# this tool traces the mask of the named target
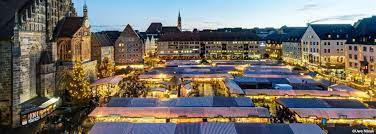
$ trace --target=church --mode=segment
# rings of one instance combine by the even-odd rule
[[[0,16],[3,16],[0,20],[0,65],[1,63],[0,73],[1,77],[0,82],[0,124],[15,127],[28,124],[37,121],[46,116],[53,111],[61,100],[62,91],[57,90],[57,86],[59,82],[56,82],[62,75],[57,74],[61,69],[70,65],[75,61],[79,60],[84,62],[89,66],[95,66],[96,62],[90,61],[90,34],[87,11],[87,6],[84,7],[84,17],[78,17],[73,4],[72,0],[9,0],[0,2]],[[71,25],[74,27],[65,27]]]

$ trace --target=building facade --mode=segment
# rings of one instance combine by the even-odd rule
[[[259,45],[260,41],[259,37],[255,34],[250,32],[183,32],[179,33],[171,33],[162,35],[158,43],[158,48],[157,52],[159,57],[163,59],[200,59],[204,58],[213,59],[239,59],[256,58],[260,58],[260,50]]]
[[[56,44],[54,40],[53,34],[56,29],[58,22],[67,16],[73,16],[76,14],[71,0],[64,1],[54,0],[47,0],[43,1],[37,0],[7,1],[1,3],[5,5],[0,10],[0,15],[2,18],[0,21],[0,62],[2,66],[0,70],[2,77],[0,80],[0,120],[1,124],[15,127],[33,122],[44,116],[46,112],[38,114],[35,108],[43,104],[35,102],[45,102],[51,99],[55,96],[55,84],[53,80],[55,79]],[[43,110],[50,111],[47,107]]]
[[[84,17],[76,17],[78,16],[71,17],[67,17],[62,20],[59,28],[56,33],[57,47],[57,69],[56,88],[59,94],[64,97],[66,96],[65,92],[68,84],[66,79],[70,73],[73,67],[76,62],[81,62],[82,66],[85,71],[85,74],[90,82],[94,82],[97,78],[97,61],[91,59],[91,42],[92,44],[91,38],[90,25],[88,19],[88,9],[86,5],[84,5],[83,12]]]
[[[264,58],[269,59],[281,59],[282,57],[282,39],[284,35],[285,34],[283,34],[279,32],[275,32],[275,33],[269,35],[265,38],[266,46],[266,52],[263,56]]]
[[[302,65],[302,48],[301,39],[306,29],[305,27],[287,27],[284,29],[284,33],[286,34],[282,41],[282,58],[284,62],[294,65]]]
[[[91,43],[92,41],[91,47],[92,51],[91,52],[91,58],[92,60],[96,60],[98,64],[102,63],[102,60],[105,58],[109,58],[109,60],[114,61],[114,45],[111,40],[108,36],[107,34],[99,33],[92,33],[91,38]]]
[[[345,57],[344,53],[345,48],[345,44],[350,35],[353,30],[352,25],[342,24],[313,24],[309,25],[302,38],[302,61],[304,65],[314,70],[319,70],[340,69],[344,69]]]
[[[115,44],[115,62],[118,66],[119,65],[140,64],[143,63],[144,55],[144,49],[145,51],[144,43],[142,39],[139,35],[140,34],[136,33],[130,25],[127,25],[126,27],[117,40]]]
[[[347,80],[369,87],[375,87],[376,69],[375,59],[376,55],[375,51],[376,47],[376,16],[372,17],[363,19],[355,23],[355,31],[352,37],[348,41],[345,48],[346,52],[345,51],[346,59],[346,68]]]

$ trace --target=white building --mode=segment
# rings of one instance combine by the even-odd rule
[[[307,29],[302,38],[302,61],[304,65],[314,70],[327,69],[344,69],[345,55],[345,44],[349,36],[353,30],[352,25],[348,24],[310,24]]]

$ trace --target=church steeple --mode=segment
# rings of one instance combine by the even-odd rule
[[[179,10],[178,21],[177,27],[181,30],[182,30],[182,21],[181,23],[182,19],[181,21],[181,15]]]
[[[88,18],[88,8],[86,2],[86,0],[85,1],[83,8],[83,17]]]

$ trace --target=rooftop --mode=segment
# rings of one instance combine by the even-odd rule
[[[179,33],[167,33],[161,36],[160,39],[161,42],[170,41],[257,41],[260,39],[255,33],[249,32],[183,32]]]
[[[279,98],[281,99],[277,99],[276,102],[288,108],[345,108],[362,109],[366,109],[367,107],[359,101],[357,100],[330,99],[326,99],[308,98]]]
[[[151,133],[158,134],[210,134],[214,133],[231,134],[270,134],[274,133],[283,134],[324,134],[323,130],[318,126],[314,124],[262,124],[240,123],[183,123],[179,124],[169,123],[127,123],[123,122],[119,123],[109,123],[101,122],[95,124],[90,131],[89,134],[105,134],[109,133],[124,134],[147,134]]]
[[[89,117],[100,117],[113,116],[115,115],[120,117],[137,118],[142,118],[147,117],[167,119],[170,118],[177,118],[181,117],[194,118],[211,118],[218,117],[231,118],[252,117],[265,118],[269,118],[270,116],[268,109],[261,107],[96,107],[89,115]]]
[[[235,97],[237,98],[229,97],[222,97],[216,96],[214,97],[197,97],[191,98],[193,97],[187,98],[182,97],[180,98],[170,99],[165,101],[154,98],[115,98],[111,99],[107,105],[107,107],[254,107],[252,100],[246,97]]]

